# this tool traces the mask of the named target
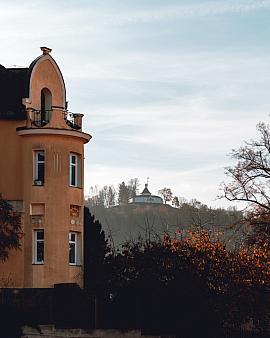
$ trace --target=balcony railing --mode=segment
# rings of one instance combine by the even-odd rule
[[[48,124],[49,123],[52,110],[32,110],[32,125],[34,125],[37,127],[42,127]]]
[[[59,110],[58,112],[53,110],[54,109],[48,110],[37,110],[32,108],[28,108],[27,111],[27,127],[30,128],[41,128],[45,126],[50,122],[53,113],[59,116]],[[75,130],[81,130],[82,128],[82,122],[83,114],[77,113],[73,113],[69,112],[66,110],[62,110],[63,114],[63,118],[68,127],[69,127]],[[63,124],[58,119],[54,119],[55,123],[59,123],[63,128]],[[55,122],[58,120],[60,122]]]
[[[64,114],[64,120],[66,121],[67,125],[73,129],[74,129],[78,130],[82,128],[82,114],[70,113],[72,112],[65,111]]]

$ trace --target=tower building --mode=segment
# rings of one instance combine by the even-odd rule
[[[51,49],[41,46],[42,54],[33,61],[28,68],[6,68],[0,65],[0,89],[1,93],[0,112],[0,194],[13,205],[14,210],[21,213],[23,236],[21,242],[21,249],[10,251],[8,260],[0,265],[0,272],[1,278],[7,278],[9,286],[38,288],[51,287],[57,283],[65,283],[74,282],[81,284],[82,279],[83,207],[84,197],[83,190],[84,146],[92,137],[82,131],[82,114],[72,114],[67,111],[66,90],[63,77],[57,64],[51,55]]]
[[[160,196],[152,195],[149,190],[148,187],[148,183],[147,183],[141,194],[135,196],[129,200],[129,203],[136,204],[163,204],[163,200]]]

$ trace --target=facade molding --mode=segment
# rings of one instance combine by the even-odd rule
[[[92,137],[90,134],[84,133],[79,131],[69,130],[60,129],[46,128],[34,128],[32,129],[17,129],[17,134],[21,136],[29,136],[36,135],[34,136],[41,135],[59,135],[63,136],[74,137],[82,139],[84,143],[88,143]]]

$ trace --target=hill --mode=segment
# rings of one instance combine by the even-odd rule
[[[177,228],[186,229],[195,226],[201,226],[219,232],[226,240],[234,235],[233,231],[229,225],[236,223],[242,219],[242,213],[234,209],[213,209],[201,204],[194,205],[187,203],[183,203],[179,208],[175,208],[169,205],[147,204],[136,204],[120,205],[109,208],[94,206],[88,206],[86,200],[85,205],[89,207],[90,211],[101,223],[108,239],[112,241],[115,247],[119,247],[123,243],[128,240],[136,240],[139,236],[145,239],[152,239],[156,237],[162,237],[165,232],[169,232],[172,236]],[[238,237],[243,235],[236,234]]]

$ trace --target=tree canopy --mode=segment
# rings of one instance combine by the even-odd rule
[[[8,259],[10,250],[14,249],[16,250],[20,248],[20,239],[22,235],[21,222],[21,214],[14,212],[12,207],[7,200],[3,198],[0,193],[0,261],[4,261]]]
[[[252,318],[254,326],[259,330],[266,330],[268,323],[269,303],[266,295],[268,291],[267,286],[270,281],[270,271],[268,263],[270,258],[269,251],[254,247],[238,249],[234,251],[226,249],[224,244],[212,236],[210,232],[202,229],[185,232],[179,230],[174,238],[165,235],[162,241],[143,241],[127,242],[118,253],[113,252],[106,257],[107,271],[107,285],[106,289],[111,298],[123,297],[128,299],[127,295],[136,295],[143,298],[143,308],[155,304],[164,310],[160,319],[174,318],[174,325],[181,324],[178,328],[182,334],[186,324],[189,323],[187,330],[189,332],[191,321],[199,324],[200,330],[209,328],[233,326],[238,327]]]

